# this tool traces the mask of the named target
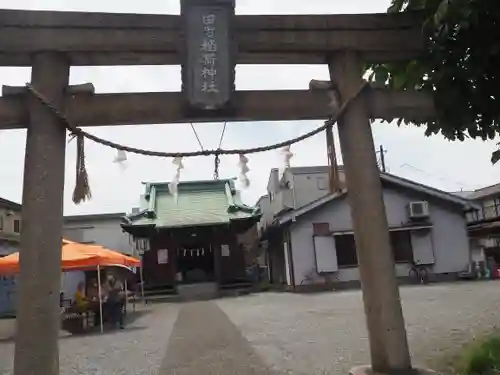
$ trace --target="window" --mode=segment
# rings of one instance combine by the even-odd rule
[[[230,249],[229,245],[225,244],[222,244],[221,247],[221,256],[225,257],[229,257],[230,255]]]
[[[331,236],[330,225],[328,222],[321,222],[319,223],[313,223],[313,234],[317,236]]]
[[[20,220],[16,219],[15,219],[13,223],[14,225],[14,232],[16,233],[20,233],[21,229],[21,225]]]
[[[500,209],[498,199],[489,199],[482,202],[482,209],[483,219],[491,219],[500,216]]]
[[[4,227],[4,219],[3,215],[0,215],[0,231],[3,231]]]
[[[338,235],[334,236],[337,255],[338,267],[350,267],[357,266],[358,263],[355,244],[354,235],[350,234],[345,235]]]
[[[394,231],[390,232],[391,247],[392,247],[395,262],[409,262],[413,261],[413,251],[411,241],[411,232],[406,230],[402,230],[398,231]]]
[[[326,178],[322,177],[318,177],[317,180],[317,186],[318,190],[327,190],[328,188],[328,183]]]
[[[350,234],[344,235],[335,235],[335,244],[337,253],[338,267],[353,267],[358,265],[354,235]],[[413,261],[413,251],[411,241],[411,232],[404,230],[402,231],[391,231],[390,236],[391,246],[393,251],[395,262],[399,263],[402,262],[409,262]]]
[[[466,220],[469,224],[470,223],[481,220],[480,219],[480,218],[478,210],[473,210],[475,211],[466,212]]]

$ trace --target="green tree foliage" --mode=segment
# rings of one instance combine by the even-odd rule
[[[500,133],[500,0],[393,0],[388,12],[420,11],[424,17],[423,29],[428,42],[426,54],[416,61],[376,65],[371,67],[373,73],[371,77],[376,83],[388,84],[391,88],[424,90],[433,94],[435,101],[438,115],[436,119],[419,125],[426,126],[426,136],[440,133],[450,140],[462,140],[466,138],[495,139]],[[500,149],[491,156],[493,164],[500,159]]]

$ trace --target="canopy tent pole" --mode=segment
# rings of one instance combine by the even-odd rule
[[[124,286],[124,294],[125,296],[124,307],[126,313],[128,310],[128,289],[127,280],[125,277]]]
[[[146,305],[146,301],[144,295],[144,285],[143,274],[143,270],[142,265],[143,267],[143,262],[141,258],[140,273],[140,278],[141,294],[142,300],[145,305]]]
[[[66,297],[64,292],[65,282],[64,283],[65,273],[63,272],[61,272],[60,287],[59,296],[59,300],[61,312],[62,314],[64,307],[64,303],[65,297]]]
[[[103,317],[102,300],[101,281],[101,276],[100,267],[101,266],[97,265],[97,270],[98,286],[99,304],[100,324],[100,330],[102,334],[103,332]]]

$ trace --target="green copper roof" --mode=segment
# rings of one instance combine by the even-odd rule
[[[178,195],[177,199],[169,192],[168,183],[147,183],[145,193],[141,198],[141,209],[139,213],[128,216],[128,225],[135,226],[178,227],[212,225],[229,223],[233,220],[250,219],[258,220],[260,216],[258,209],[244,205],[241,201],[240,195],[235,188],[233,180],[219,180],[217,181],[203,181],[183,182],[178,185]]]

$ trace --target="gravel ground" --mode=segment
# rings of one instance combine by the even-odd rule
[[[254,347],[257,352],[273,369],[290,374],[346,374],[353,365],[369,363],[369,349],[360,292],[355,291],[307,295],[281,294],[263,294],[217,302]],[[500,282],[475,282],[468,283],[440,284],[422,287],[403,287],[401,291],[408,335],[414,363],[447,371],[445,360],[461,346],[477,335],[500,326]]]
[[[122,331],[76,337],[62,337],[61,341],[61,375],[92,374],[168,375],[249,374],[288,374],[292,375],[313,374],[346,374],[352,365],[369,363],[369,353],[360,291],[303,295],[268,293],[211,302],[154,305],[145,310]],[[414,363],[442,370],[447,363],[442,361],[476,335],[489,331],[500,323],[500,282],[477,282],[402,288],[403,305]],[[13,342],[3,339],[13,333],[11,323],[0,320],[0,374],[11,374],[13,354]]]
[[[139,309],[124,331],[112,331],[102,334],[98,333],[85,336],[73,336],[60,339],[60,375],[120,375],[124,374],[131,375],[145,375],[158,374],[159,368],[166,351],[169,337],[177,317],[178,305],[156,305],[151,308]],[[13,342],[5,343],[0,343],[0,374],[5,375],[12,373],[12,366],[14,347]]]

